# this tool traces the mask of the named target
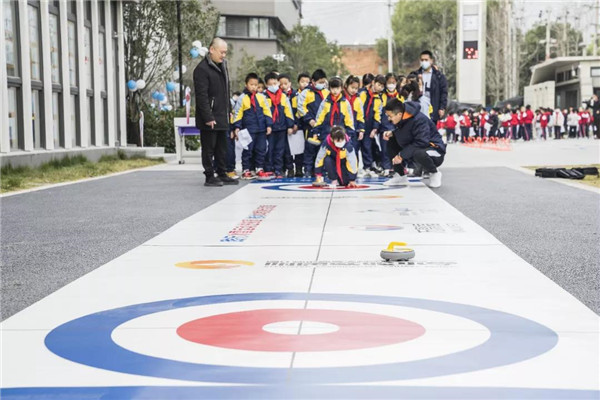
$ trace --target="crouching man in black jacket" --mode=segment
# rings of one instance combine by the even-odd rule
[[[429,186],[436,188],[441,186],[441,172],[437,169],[442,163],[444,159],[446,148],[434,124],[427,116],[420,112],[420,102],[409,102],[403,103],[397,99],[390,99],[385,106],[385,112],[388,118],[394,125],[395,130],[384,133],[384,139],[389,141],[387,148],[388,155],[392,160],[395,175],[383,184],[387,186],[407,185],[409,179],[405,174],[405,165],[407,161],[412,161],[420,166],[426,172],[430,174]]]
[[[200,131],[202,163],[205,171],[206,180],[205,186],[237,185],[238,181],[227,176],[226,166],[227,141],[230,130],[229,122],[231,109],[229,80],[226,60],[227,48],[227,43],[219,38],[214,38],[210,45],[209,53],[196,67],[193,75],[196,104],[196,126]],[[216,177],[213,165],[213,160],[216,165]]]

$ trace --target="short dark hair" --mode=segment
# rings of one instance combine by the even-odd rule
[[[433,53],[429,50],[423,50],[420,54],[420,56],[424,55],[428,55],[431,59],[435,58],[433,56]]]
[[[360,86],[360,78],[357,76],[353,75],[349,75],[346,80],[344,86],[347,87],[351,85],[353,83],[358,83]]]
[[[267,82],[272,79],[278,80],[278,76],[277,74],[273,72],[270,72],[266,74],[264,78],[264,81]]]
[[[331,135],[332,140],[336,141],[337,140],[341,140],[346,138],[346,132],[343,126],[340,126],[336,125],[334,126],[333,126],[330,132],[330,137]]]
[[[405,110],[405,106],[403,102],[396,98],[393,98],[388,100],[384,108],[385,111],[389,111],[394,113],[398,113],[406,111]]]
[[[386,82],[386,78],[382,75],[380,74],[376,76],[375,75],[374,81],[375,83],[379,83],[380,84],[383,86],[385,86]]]
[[[236,95],[239,96],[241,95],[241,92],[240,91],[236,91],[231,95],[236,96]]]
[[[343,82],[341,78],[336,76],[336,77],[331,78],[329,81],[329,88],[334,88],[341,87],[343,86]]]
[[[310,75],[306,72],[303,72],[299,74],[297,78],[297,82],[299,82],[302,78],[306,78],[310,79]]]
[[[261,84],[263,84],[264,86],[265,83],[262,78],[259,77],[258,79],[258,83]]]
[[[390,72],[385,75],[385,80],[387,84],[387,81],[393,78],[394,80],[398,81],[398,79],[394,73],[392,72]]]
[[[528,110],[532,109],[531,108],[531,107],[528,103],[528,106],[527,104],[525,108]]]
[[[311,77],[311,80],[316,81],[326,78],[327,78],[325,71],[321,69],[316,69],[313,73]]]
[[[250,80],[254,79],[258,81],[260,81],[258,75],[255,73],[251,72],[246,75],[245,81],[246,85]]]
[[[283,73],[285,74],[281,74],[278,76],[278,80],[285,79],[289,79],[287,80],[291,81],[291,77],[287,74]]]
[[[374,79],[374,75],[370,73],[366,73],[368,74],[364,74],[362,78],[362,85],[365,86],[369,85],[373,80]]]

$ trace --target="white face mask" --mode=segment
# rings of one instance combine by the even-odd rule
[[[396,89],[396,85],[394,84],[388,84],[387,86],[387,90],[390,92],[394,92]]]
[[[428,70],[430,68],[431,64],[429,61],[421,61],[421,66],[424,70]]]
[[[334,142],[335,146],[339,148],[343,148],[345,146],[346,142],[345,140],[338,142]]]
[[[321,83],[320,84],[316,84],[315,87],[317,90],[321,90],[325,88],[325,84]]]
[[[275,93],[278,91],[279,87],[278,85],[272,85],[274,86],[270,86],[267,88],[270,92]]]

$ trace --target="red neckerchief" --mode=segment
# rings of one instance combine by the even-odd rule
[[[330,97],[332,102],[332,108],[330,114],[330,126],[334,126],[334,120],[336,112],[339,116],[340,112],[339,105],[338,101],[342,99],[342,94],[338,95],[337,100],[331,93]]]
[[[253,107],[256,112],[256,102],[255,98],[256,92],[252,92],[251,94],[250,92],[250,100]]]
[[[398,94],[396,90],[395,91],[390,93],[391,92],[386,92],[388,100],[390,98],[397,98],[398,96]]]
[[[370,110],[370,108],[373,102],[374,98],[374,94],[369,88],[368,93],[371,96],[367,106],[366,115],[365,113],[365,118],[368,118]]]
[[[273,116],[273,120],[274,122],[278,120],[278,108],[281,102],[281,96],[282,92],[280,88],[275,94],[274,92],[274,94],[269,91],[266,92],[271,100],[274,107]]]
[[[313,87],[313,90],[317,93],[318,93],[321,98],[322,101],[324,98],[324,94],[323,96],[322,90],[317,90],[317,89]]]
[[[344,185],[343,178],[341,167],[341,163],[340,152],[343,148],[338,148],[335,144],[331,138],[331,136],[328,136],[327,140],[329,145],[336,154],[336,171],[339,178],[340,182],[343,186],[343,183]],[[348,137],[346,137],[346,141],[348,141]]]
[[[293,89],[291,87],[287,92],[286,94],[288,98],[292,98],[291,97],[293,93]]]
[[[344,94],[345,92],[345,96],[349,101],[351,105],[353,110],[354,110],[354,103],[357,97],[357,96],[356,92],[355,95],[351,96],[349,94],[345,89]]]

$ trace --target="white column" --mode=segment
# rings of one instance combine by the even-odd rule
[[[85,33],[84,18],[85,20],[84,6],[85,6],[82,0],[77,0],[77,23],[77,38],[78,74],[79,78],[78,85],[79,89],[78,93],[79,107],[79,114],[78,129],[81,135],[80,142],[82,148],[89,146],[88,139],[88,133],[90,124],[89,119],[87,103],[87,95],[86,91],[87,85],[87,77],[85,59],[84,41]]]
[[[20,59],[22,86],[22,98],[21,111],[22,109],[21,121],[23,129],[24,143],[24,150],[29,151],[33,150],[32,108],[32,95],[31,80],[30,57],[30,51],[28,6],[27,2],[19,1],[18,5],[19,35]]]
[[[124,38],[123,21],[123,5],[120,0],[117,7],[118,41],[118,67],[119,69],[117,78],[118,82],[117,86],[119,90],[117,98],[119,110],[120,128],[120,146],[127,147],[127,134],[126,111],[125,93],[126,89],[125,74]]]
[[[10,151],[9,124],[8,112],[6,110],[8,106],[7,74],[6,67],[0,68],[0,104],[6,105],[6,109],[3,109],[0,113],[0,126],[1,128],[0,133],[1,135],[0,140],[0,153],[6,153]],[[4,33],[0,31],[0,66],[6,66],[6,45]],[[0,21],[5,21],[4,10],[4,3],[0,7]]]
[[[49,18],[48,0],[41,0],[39,6],[41,21],[40,31],[41,37],[42,79],[43,83],[43,101],[44,105],[43,116],[44,114],[43,123],[40,127],[45,138],[45,148],[49,150],[54,150],[54,141],[53,132],[54,122],[52,112],[52,91],[51,68],[50,43]]]
[[[61,59],[60,59],[62,75],[61,74],[62,88],[62,116],[63,124],[64,148],[68,149],[72,148],[72,139],[76,132],[71,132],[71,121],[72,113],[76,110],[71,110],[70,91],[69,55],[68,42],[68,24],[67,11],[68,3],[64,0],[62,0],[60,4],[59,13],[60,37]]]
[[[94,93],[93,99],[94,115],[94,130],[96,146],[102,146],[103,140],[104,132],[100,130],[100,119],[104,117],[101,110],[101,90],[100,69],[104,66],[100,64],[99,53],[99,27],[98,4],[98,0],[89,0],[91,4],[92,33],[91,37],[92,41],[92,65],[93,67],[92,74]]]
[[[114,59],[112,43],[113,43],[112,35],[113,33],[110,1],[101,0],[105,9],[105,40],[106,44],[105,51],[105,56],[107,87],[107,113],[108,119],[107,124],[109,140],[108,143],[109,147],[113,147],[115,142],[115,129],[116,129],[114,116],[117,111],[116,104],[116,95],[114,85],[115,75],[116,71],[114,71]]]

